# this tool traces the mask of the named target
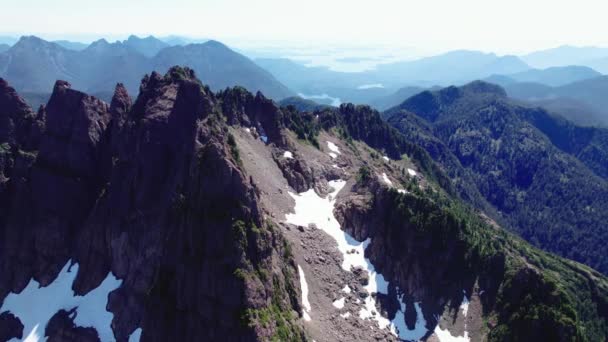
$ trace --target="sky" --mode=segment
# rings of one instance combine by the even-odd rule
[[[602,0],[403,0],[298,0],[78,0],[1,0],[0,35],[34,34],[49,39],[67,38],[74,40],[89,41],[99,37],[121,39],[130,34],[163,36],[170,35],[182,35],[195,38],[211,38],[243,45],[266,44],[286,44],[310,46],[367,46],[384,45],[410,47],[428,51],[445,51],[455,49],[473,49],[501,54],[522,53],[566,44],[580,46],[608,46],[607,24],[605,17],[608,12],[608,1]]]

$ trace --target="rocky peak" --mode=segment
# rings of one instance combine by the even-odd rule
[[[118,83],[115,88],[114,94],[111,101],[110,108],[110,112],[115,116],[123,117],[130,109],[132,105],[132,101],[125,86],[121,83]]]
[[[22,36],[13,47],[14,48],[34,47],[39,46],[51,45],[52,43],[46,41],[36,36],[30,35],[32,36]]]
[[[289,340],[304,340],[290,313],[299,310],[295,264],[284,250],[285,244],[279,231],[263,216],[255,186],[242,169],[212,94],[200,84],[191,70],[175,67],[163,76],[154,72],[142,81],[141,92],[132,107],[125,88],[118,85],[111,105],[73,89],[64,81],[57,82],[48,105],[39,115],[47,119],[39,153],[30,154],[19,175],[7,181],[15,196],[4,196],[0,188],[0,212],[0,283],[0,304],[9,292],[20,292],[33,277],[43,286],[50,284],[69,259],[79,265],[73,289],[79,296],[97,288],[111,271],[123,284],[110,294],[106,308],[115,315],[112,327],[117,341],[126,341],[135,329],[142,328],[142,339],[152,341],[204,339],[238,341],[269,340],[279,332]],[[75,326],[71,317],[79,313],[59,311],[47,324],[46,332],[51,340],[71,337],[81,339],[93,334]],[[18,336],[19,324],[11,317],[0,317],[0,333]],[[259,320],[272,314],[272,323]],[[123,125],[116,124],[118,116],[124,119]]]
[[[16,143],[19,134],[16,130],[23,129],[24,121],[33,116],[31,109],[26,103],[25,100],[18,95],[14,88],[11,87],[6,80],[0,78],[0,143],[4,143],[7,142],[11,144]]]
[[[197,78],[193,70],[176,66],[169,69],[166,75],[162,76],[155,72],[145,76],[140,87],[140,93],[132,108],[132,114],[135,119],[147,118],[148,119],[161,120],[169,118],[170,116],[181,120],[188,120],[193,123],[197,118],[202,118],[212,112],[215,100],[213,94],[205,88]],[[188,124],[182,127],[188,127]]]
[[[242,87],[233,87],[219,93],[218,96],[221,100],[222,113],[226,116],[228,123],[232,125],[241,125],[247,127],[255,127],[260,134],[266,137],[268,142],[276,144],[278,146],[285,146],[286,140],[283,134],[284,125],[283,120],[284,115],[278,106],[271,100],[265,97],[261,92],[257,92],[255,96]]]
[[[60,137],[66,140],[71,140],[76,143],[86,143],[94,145],[100,141],[101,137],[109,122],[110,118],[108,105],[104,102],[94,97],[72,89],[70,83],[65,81],[57,81],[50,99],[46,108],[46,127],[52,137]]]

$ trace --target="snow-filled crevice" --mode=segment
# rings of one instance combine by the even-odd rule
[[[336,309],[340,309],[344,308],[345,302],[346,297],[342,297],[336,300],[332,303],[334,307],[338,308]]]
[[[40,341],[48,321],[61,309],[68,311],[76,307],[77,314],[73,322],[78,326],[96,328],[101,341],[113,341],[114,337],[111,325],[113,313],[106,311],[109,293],[120,286],[122,282],[110,272],[99,286],[83,296],[75,295],[72,289],[72,285],[78,272],[78,263],[71,266],[69,261],[63,268],[54,281],[47,286],[41,288],[39,283],[32,278],[24,290],[20,294],[10,293],[6,298],[0,312],[8,311],[19,318],[24,327],[23,332],[26,337],[25,341]]]
[[[341,153],[338,146],[332,142],[331,141],[327,141],[327,145],[330,150],[331,151],[337,154],[341,154]]]
[[[137,328],[129,337],[129,338],[128,342],[139,342],[141,338],[142,330],[141,328]]]
[[[382,173],[382,180],[388,185],[392,187],[393,183],[392,182],[388,177],[386,173]]]
[[[309,291],[307,281],[306,282],[305,274],[303,270],[299,264],[298,266],[298,270],[300,281],[302,299],[301,299],[303,307],[303,312],[302,312],[304,320],[306,321],[310,321],[311,319],[310,314],[311,310],[311,306],[309,301],[308,296]]]
[[[467,329],[467,316],[469,304],[469,300],[466,296],[466,292],[463,290],[464,296],[463,294],[463,299],[459,308],[460,311],[461,309],[463,314],[464,320],[464,332],[463,336],[453,336],[446,328],[445,330],[440,328],[439,323],[435,328],[434,332],[440,342],[469,342],[470,340]]]
[[[343,179],[328,182],[333,191],[325,198],[321,197],[312,189],[299,194],[289,193],[295,201],[294,213],[286,214],[286,222],[296,225],[306,226],[313,224],[336,240],[338,250],[342,253],[343,259],[341,267],[345,270],[351,272],[353,268],[360,267],[367,271],[369,278],[368,284],[364,288],[368,294],[363,302],[357,301],[360,305],[359,318],[374,320],[381,329],[388,329],[395,335],[404,340],[417,340],[421,338],[427,333],[426,324],[420,308],[420,303],[415,304],[418,319],[413,330],[408,330],[404,320],[405,306],[402,295],[398,297],[401,307],[396,316],[392,321],[381,315],[377,308],[375,293],[388,294],[389,283],[382,274],[378,273],[369,259],[365,257],[365,250],[371,241],[370,237],[361,243],[341,229],[340,225],[333,213],[337,194],[342,190],[346,183]],[[340,308],[343,304],[341,299],[333,305]],[[343,292],[351,291],[345,288]]]

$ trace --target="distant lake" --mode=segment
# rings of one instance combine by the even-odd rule
[[[313,95],[309,95],[301,93],[297,94],[302,98],[312,100],[318,103],[323,104],[330,105],[335,107],[339,107],[342,103],[340,99],[341,98],[333,97],[327,94]]]

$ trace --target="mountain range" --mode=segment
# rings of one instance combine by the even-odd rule
[[[180,36],[136,38],[110,42],[103,39],[87,44],[26,36],[0,51],[0,340],[109,341],[225,340],[230,341],[608,341],[608,127],[608,77],[589,65],[607,59],[604,49],[562,47],[518,57],[461,50],[415,60],[383,64],[364,72],[338,72],[285,59],[250,59],[213,40],[194,42]]]
[[[326,94],[340,99],[345,102],[368,104],[380,98],[390,96],[403,86],[411,86],[427,88],[438,85],[444,86],[463,83],[497,74],[511,74],[527,70],[530,68],[515,56],[500,56],[474,51],[455,51],[439,55],[416,60],[383,64],[378,65],[376,69],[362,72],[337,72],[324,67],[308,67],[287,59],[255,59],[257,63],[271,73],[281,82],[296,92],[306,94]]]
[[[605,95],[608,90],[608,76],[600,76],[598,77],[589,78],[558,86],[550,86],[542,83],[532,82],[513,82],[507,79],[495,77],[488,79],[491,82],[502,85],[505,89],[510,97],[525,101],[531,104],[544,107],[559,114],[568,119],[576,123],[586,125],[595,125],[608,126],[608,102]]]
[[[547,68],[557,66],[567,66],[578,65],[591,67],[604,74],[608,73],[606,61],[608,60],[608,48],[592,47],[578,47],[565,45],[558,47],[530,53],[521,57],[524,62],[536,68]]]
[[[544,85],[556,87],[588,79],[596,78],[602,76],[602,74],[588,67],[580,66],[565,66],[563,67],[552,67],[545,69],[532,69],[512,74],[490,76],[487,80],[491,81],[493,77],[497,78],[498,84],[506,84],[519,82],[522,83],[539,83]]]
[[[494,218],[539,247],[587,264],[603,272],[608,272],[608,262],[601,246],[607,233],[605,226],[608,201],[608,129],[579,127],[542,109],[518,105],[508,98],[505,90],[495,85],[478,81],[462,87],[450,87],[434,92],[426,91],[410,98],[398,106],[383,113],[388,121],[412,141],[426,148],[436,160],[440,161],[449,174],[462,182],[459,186],[464,198],[488,213],[496,212]],[[489,203],[494,210],[488,210],[484,202]]]
[[[220,42],[210,41],[205,43],[170,47],[165,43],[152,37],[142,39],[132,36],[127,41],[110,43],[103,39],[94,42],[81,51],[67,49],[55,43],[31,36],[23,37],[9,49],[0,55],[0,75],[11,81],[14,86],[21,91],[33,93],[49,93],[55,80],[66,79],[76,87],[91,92],[109,92],[118,81],[123,82],[128,90],[136,93],[141,77],[150,70],[159,70],[166,71],[173,64],[188,64],[197,70],[207,84],[215,90],[219,90],[228,86],[241,85],[252,91],[262,91],[270,97],[278,99],[291,95],[290,91],[267,72],[245,57],[231,50]]]
[[[561,148],[582,148],[587,153],[558,152],[547,139],[535,141],[539,129],[524,125],[521,111],[498,110],[508,104],[501,88],[481,83],[420,94],[406,101],[388,121],[402,120],[405,107],[420,114],[414,117],[436,127],[436,141],[443,142],[439,122],[462,121],[452,144],[446,145],[463,168],[472,172],[459,180],[426,142],[415,138],[400,125],[392,128],[372,107],[347,104],[300,113],[293,105],[281,108],[261,94],[236,87],[214,93],[187,68],[171,67],[165,75],[154,73],[144,76],[134,103],[124,85],[117,85],[110,104],[74,89],[65,81],[56,81],[48,104],[35,113],[5,80],[0,80],[0,212],[0,339],[46,336],[51,340],[212,340],[241,341],[448,340],[453,338],[494,341],[517,340],[605,340],[608,335],[608,278],[587,266],[543,252],[514,235],[462,196],[457,184],[469,177],[479,182],[478,192],[488,196],[478,164],[490,166],[498,186],[513,175],[518,194],[496,193],[487,199],[491,204],[529,202],[525,187],[536,186],[539,177],[519,162],[511,173],[505,154],[491,154],[479,163],[469,158],[475,151],[477,137],[505,138],[490,145],[496,150],[538,156],[539,163],[562,163],[566,171],[554,170],[564,178],[545,190],[557,195],[563,182],[579,185],[583,175],[591,178],[583,190],[597,185],[606,164],[592,165],[586,140],[571,147],[566,141]],[[28,299],[52,288],[54,301],[48,300],[32,316]],[[505,119],[477,132],[467,129],[484,117],[506,115]],[[562,242],[592,260],[594,252],[580,249],[589,233],[579,232],[582,239]],[[506,138],[517,132],[528,134],[525,151]],[[581,210],[599,217],[605,213],[594,201]],[[569,212],[554,218],[541,210],[543,222],[560,222]],[[94,296],[88,301],[69,306],[83,296]],[[472,114],[460,109],[471,101]],[[446,110],[460,119],[452,121]],[[545,123],[542,112],[535,119]],[[569,169],[571,162],[581,171]]]
[[[604,94],[608,91],[607,77],[588,67],[574,66],[554,67],[544,69],[531,69],[513,74],[505,75],[496,74],[485,78],[484,81],[502,86],[506,91],[509,97],[519,100],[522,105],[533,107],[542,107],[577,124],[587,126],[608,126],[608,104],[605,100]],[[398,105],[405,99],[426,89],[418,87],[403,87],[393,93],[370,100],[367,103],[380,110],[385,110]],[[437,86],[429,90],[437,90]]]

